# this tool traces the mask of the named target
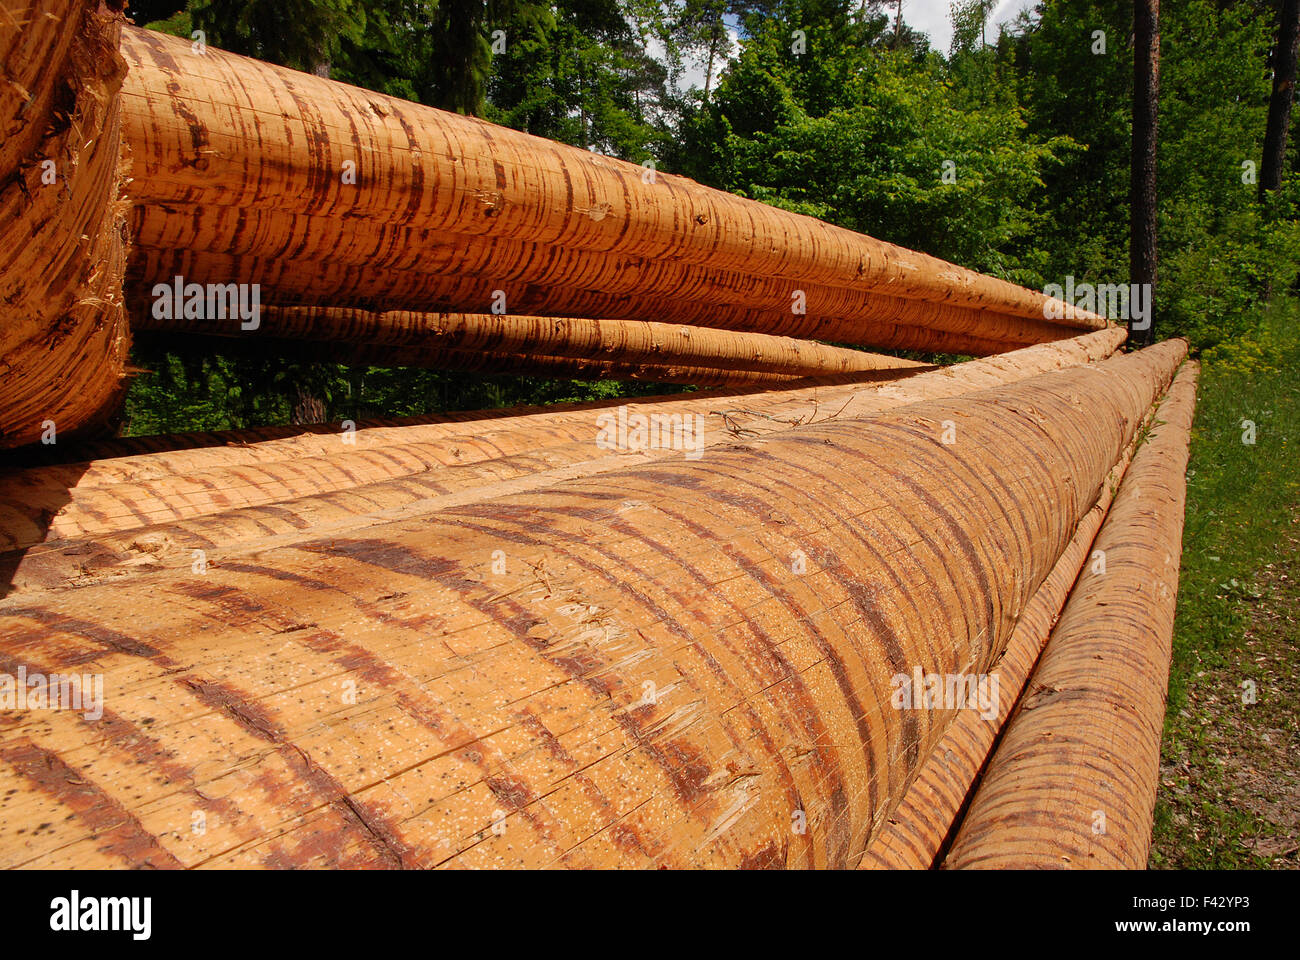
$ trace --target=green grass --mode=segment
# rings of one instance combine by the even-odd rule
[[[1223,345],[1205,354],[1192,442],[1182,564],[1151,866],[1169,868],[1256,868],[1293,864],[1297,791],[1277,767],[1292,768],[1297,736],[1297,637],[1292,612],[1300,607],[1300,576],[1296,576],[1300,504],[1300,312],[1293,303],[1276,307],[1264,318],[1258,339]],[[1242,703],[1242,682],[1256,682],[1259,701],[1250,705]],[[1255,423],[1255,444],[1243,443],[1243,420]]]

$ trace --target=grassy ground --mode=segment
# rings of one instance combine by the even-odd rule
[[[1160,869],[1300,867],[1300,454],[1300,312],[1292,304],[1267,316],[1259,343],[1216,348],[1204,354],[1200,395],[1192,443],[1180,588],[1151,867]],[[1243,419],[1254,423],[1254,444],[1243,443]]]

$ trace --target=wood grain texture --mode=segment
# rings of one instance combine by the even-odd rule
[[[335,424],[260,427],[235,430],[82,440],[62,447],[29,449],[9,456],[33,466],[67,466],[69,485],[87,485],[140,468],[178,471],[204,464],[218,454],[228,463],[280,458],[287,451],[301,449],[322,452],[335,448],[339,426]],[[1113,328],[969,362],[953,364],[903,381],[896,388],[906,390],[915,384],[952,379],[962,382],[965,391],[994,386],[1030,375],[1102,360],[1113,355],[1126,338],[1124,327]],[[485,420],[516,420],[523,425],[531,418],[578,414],[626,402],[605,400],[574,403],[450,412],[415,418],[370,418],[357,422],[358,441],[382,445],[410,436],[409,426],[425,426],[435,431],[472,432]],[[874,397],[893,395],[895,384],[863,384],[856,375],[847,379],[832,377],[807,386],[788,386],[775,391],[750,388],[718,388],[685,398],[681,396],[626,398],[630,404],[745,398],[746,403],[759,397],[811,398],[830,395],[827,390],[847,386],[851,412]]]
[[[125,359],[129,341],[121,293],[126,256],[124,205],[119,199],[119,88],[125,66],[116,49],[121,14],[84,0],[30,0],[9,6],[0,21],[0,291],[0,449],[38,442],[51,422],[59,437],[67,438],[96,429],[112,414],[124,385]]]
[[[287,437],[274,429],[227,434],[216,444],[183,450],[123,456],[143,440],[94,444],[94,450],[119,456],[91,461],[0,471],[0,569],[9,568],[16,591],[84,582],[88,578],[168,565],[189,567],[193,549],[205,549],[214,560],[327,531],[334,533],[398,512],[410,516],[660,458],[681,458],[684,451],[669,449],[610,449],[599,444],[601,416],[681,418],[699,416],[699,450],[770,435],[810,422],[866,415],[926,399],[948,397],[1111,356],[1123,331],[1111,330],[928,372],[893,382],[828,384],[744,394],[725,392],[548,407],[505,415],[495,410],[397,427],[360,424],[348,443],[339,427]]]
[[[1180,562],[1188,446],[1195,405],[1198,366],[1192,361],[1178,374],[1151,433],[1137,451],[1094,546],[1105,554],[1105,573],[1083,576],[1075,587],[944,862],[946,868],[1145,868],[1150,845]]]
[[[912,251],[661,173],[646,179],[643,168],[496,126],[218,51],[196,55],[188,42],[131,28],[123,36],[122,49],[131,67],[125,98],[125,135],[135,160],[133,198],[147,205],[193,205],[202,212],[223,208],[322,217],[369,225],[351,232],[360,244],[386,242],[375,232],[382,224],[440,231],[501,243],[500,258],[533,280],[556,275],[534,244],[548,245],[575,270],[611,273],[602,263],[623,263],[677,278],[672,262],[746,275],[752,282],[773,279],[980,309],[1039,324],[1047,314],[1046,296]],[[219,225],[203,227],[187,246],[202,250],[225,229]],[[1106,325],[1099,315],[1082,315],[1067,324],[1090,329]],[[270,213],[260,216],[273,243],[278,229]],[[303,234],[295,245],[306,252],[322,241]],[[345,162],[355,164],[355,183],[345,178]],[[362,246],[359,253],[383,257],[381,250]]]
[[[265,337],[406,348],[415,357],[430,356],[422,365],[432,365],[444,351],[579,359],[593,364],[610,363],[651,367],[684,366],[796,376],[816,376],[888,369],[925,368],[927,364],[897,357],[832,346],[808,340],[649,321],[403,311],[376,311],[331,307],[286,307],[263,305],[257,330],[243,330],[238,319],[185,318],[180,320],[155,320],[146,310],[134,320],[134,329],[161,331],[176,334],[193,333],[254,340]]]
[[[301,544],[197,574],[163,573],[61,593],[55,604],[0,602],[0,669],[102,670],[109,696],[100,722],[64,711],[0,716],[0,850],[7,865],[178,863],[185,866],[843,866],[868,842],[950,718],[890,708],[889,676],[917,661],[948,672],[985,669],[1097,496],[1106,476],[1186,350],[1171,343],[964,396],[797,428],[760,443],[711,452],[701,462],[659,462]],[[108,837],[94,823],[120,807],[132,820]],[[51,756],[78,781],[41,775]],[[957,443],[941,442],[944,421],[956,423]],[[794,550],[806,555],[803,574],[791,569]],[[492,572],[495,550],[506,557],[505,573]]]
[[[173,283],[176,276],[202,284],[255,283],[279,304],[346,306],[377,310],[404,309],[478,312],[491,308],[496,290],[502,292],[509,313],[639,320],[649,318],[686,324],[888,348],[987,356],[1022,345],[1017,341],[937,329],[929,325],[900,322],[889,305],[874,297],[858,316],[827,315],[810,308],[808,313],[794,314],[790,290],[769,301],[765,309],[732,304],[732,289],[723,290],[705,300],[650,294],[611,293],[478,276],[444,275],[280,257],[231,255],[199,248],[158,249],[136,242],[127,271],[127,295],[134,316],[152,309],[151,293],[159,283]],[[922,303],[920,309],[928,318],[946,309],[957,309],[965,329],[979,329],[991,316],[980,310]],[[1036,338],[1047,342],[1076,335],[1079,330],[1053,325]]]
[[[800,379],[800,375],[757,369],[737,369],[690,365],[664,358],[657,362],[623,362],[529,353],[508,353],[483,350],[354,343],[340,340],[302,340],[264,336],[213,337],[201,334],[148,334],[137,330],[139,341],[164,348],[184,346],[190,350],[237,356],[264,356],[268,353],[294,357],[299,362],[351,365],[360,367],[419,368],[450,370],[487,375],[507,374],[555,379],[600,380],[696,385],[702,387],[771,385],[791,383]]]
[[[991,673],[998,677],[998,701],[995,716],[987,717],[972,708],[961,711],[920,770],[884,829],[863,854],[858,869],[928,869],[936,865],[951,840],[997,740],[1019,698],[1077,580],[1088,563],[1095,538],[1107,514],[1138,443],[1136,436],[1108,476],[1096,503],[1081,520],[1070,543],[1026,607]],[[1144,420],[1138,436],[1157,415],[1154,407]]]
[[[129,270],[142,300],[156,282],[170,283],[176,274],[220,283],[219,273],[241,278],[256,274],[269,294],[331,304],[350,302],[476,312],[486,310],[495,290],[503,293],[511,313],[662,319],[701,325],[884,347],[990,353],[981,343],[1011,347],[1075,336],[1078,326],[1015,317],[972,306],[913,300],[881,293],[703,267],[674,260],[647,260],[496,239],[461,236],[447,231],[376,225],[354,219],[286,215],[266,210],[152,203],[142,199],[133,208],[133,234],[136,256]],[[794,312],[796,290],[801,297],[800,312]]]

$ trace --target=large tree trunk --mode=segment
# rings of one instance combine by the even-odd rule
[[[290,423],[295,425],[323,423],[327,420],[325,402],[299,377],[292,382],[291,389],[291,410]]]
[[[718,20],[714,22],[709,41],[707,59],[706,74],[703,97],[705,103],[709,102],[711,90],[715,59],[717,52],[719,29],[721,22],[721,16]]]
[[[133,152],[136,200],[305,214],[329,209],[341,247],[368,225],[402,226],[426,231],[425,248],[437,252],[436,238],[461,234],[562,248],[592,257],[613,278],[625,257],[726,271],[750,282],[786,280],[782,309],[790,316],[792,292],[809,284],[1002,314],[1040,322],[1052,304],[1042,294],[868,237],[664,174],[647,183],[641,167],[443,112],[213,50],[195,66],[181,40],[130,29],[122,46],[130,62],[127,137]],[[347,159],[357,162],[357,184],[343,183],[338,172]],[[729,302],[728,287],[700,277],[719,303]],[[230,116],[248,113],[252,104],[263,123],[232,125]],[[1096,327],[1097,317],[1064,321],[1076,327]],[[520,282],[537,282],[536,273],[526,273]],[[358,155],[354,142],[370,145]]]
[[[244,271],[262,286],[264,300],[407,309],[440,309],[476,313],[486,308],[490,291],[503,290],[509,312],[622,319],[642,318],[888,348],[925,349],[977,355],[1068,337],[1101,321],[1017,317],[962,304],[944,304],[830,285],[754,276],[745,271],[588,252],[516,240],[432,233],[410,227],[265,210],[140,202],[132,215],[137,255],[130,274],[148,290],[156,282],[168,282],[178,273],[195,282],[228,282]],[[793,313],[792,290],[802,290],[807,312]]]
[[[554,483],[554,469],[580,469],[585,475],[608,472],[621,465],[592,428],[595,418],[625,405],[629,416],[657,413],[673,417],[701,417],[698,449],[778,434],[830,415],[863,417],[924,400],[951,398],[974,390],[1009,385],[1040,373],[1095,363],[1114,355],[1124,339],[1122,328],[1113,329],[900,378],[892,370],[870,380],[784,386],[766,391],[717,391],[536,408],[523,412],[484,411],[429,417],[395,426],[390,421],[358,422],[355,442],[343,448],[337,430],[302,431],[273,427],[224,432],[218,445],[188,448],[185,437],[152,436],[101,441],[78,448],[93,463],[35,467],[15,472],[9,487],[0,490],[0,567],[13,558],[21,575],[15,584],[57,586],[91,568],[132,564],[132,544],[145,527],[167,547],[155,559],[189,563],[189,542],[220,540],[228,551],[264,536],[297,532],[317,536],[320,521],[343,525],[372,510],[403,507],[430,497],[490,496],[502,485]],[[333,496],[352,487],[369,493],[365,499],[346,500]],[[189,495],[175,498],[176,476],[190,481]],[[643,456],[653,459],[681,455],[669,449],[647,450]],[[43,514],[51,518],[47,528],[33,522]],[[44,541],[46,550],[26,552]]]
[[[791,382],[804,378],[800,375],[762,370],[729,369],[677,363],[671,360],[647,363],[605,361],[598,358],[557,357],[548,355],[435,347],[421,347],[350,343],[331,340],[304,343],[299,339],[263,338],[257,340],[220,338],[192,335],[183,341],[213,351],[225,350],[236,354],[294,356],[320,363],[388,367],[410,367],[555,379],[635,381],[710,386],[749,386]],[[323,413],[323,404],[318,408],[301,401],[302,417]],[[867,377],[874,371],[859,371],[856,375]],[[324,422],[320,420],[293,420],[297,423]],[[300,398],[308,391],[299,389]]]
[[[1021,615],[995,670],[1000,679],[995,714],[990,717],[978,711],[962,710],[920,771],[878,838],[869,846],[858,866],[862,869],[928,869],[937,866],[961,819],[1000,736],[1026,686],[1076,583],[1098,573],[1089,563],[1093,546],[1147,425],[1167,411],[1169,395],[1158,409],[1153,407],[1126,451],[1109,474],[1096,503],[1079,524],[1070,543]]]
[[[1272,55],[1273,85],[1270,99],[1259,184],[1260,197],[1280,187],[1281,183],[1297,74],[1297,61],[1300,57],[1300,0],[1282,0],[1278,15],[1277,39]]]
[[[1157,263],[1156,158],[1158,136],[1158,103],[1160,48],[1159,25],[1159,0],[1134,0],[1134,68],[1131,177],[1130,283],[1151,285],[1150,312],[1146,329],[1136,332],[1135,340],[1142,344],[1154,343],[1156,303]]]
[[[761,392],[709,392],[539,408],[507,415],[497,411],[437,416],[396,426],[389,421],[356,424],[355,442],[344,448],[335,429],[302,432],[274,426],[223,433],[221,444],[188,449],[182,436],[106,440],[78,448],[96,463],[32,468],[14,474],[10,486],[0,490],[0,551],[14,554],[44,541],[49,549],[25,555],[19,565],[26,581],[57,585],[86,568],[132,562],[132,543],[143,527],[163,535],[169,557],[189,563],[187,544],[196,538],[233,548],[239,542],[298,530],[316,535],[315,521],[345,522],[359,513],[406,506],[425,497],[464,494],[536,475],[538,484],[554,481],[553,469],[582,467],[584,473],[608,472],[617,466],[592,426],[597,416],[625,404],[630,416],[653,413],[702,419],[699,448],[770,436],[831,415],[863,417],[924,400],[950,398],[978,389],[1011,385],[1032,375],[1095,363],[1116,354],[1125,331],[1114,329],[899,378],[891,371],[871,380],[786,386]],[[362,486],[370,495],[363,500],[341,500],[333,494]],[[189,478],[189,494],[178,500],[174,494],[177,476]],[[644,450],[646,458],[672,457],[674,451]],[[43,514],[53,517],[46,530],[33,522]]]
[[[413,520],[397,517],[211,565],[200,582],[188,568],[27,598],[0,626],[0,654],[37,656],[44,673],[70,671],[100,653],[105,689],[157,692],[143,707],[114,698],[113,734],[84,749],[94,727],[73,711],[51,712],[53,730],[35,745],[24,727],[0,727],[0,753],[14,770],[13,816],[0,820],[0,864],[103,866],[446,866],[851,867],[950,723],[955,710],[893,709],[894,675],[920,665],[944,675],[987,672],[1039,582],[1047,576],[1187,348],[1173,340],[1150,350],[870,417],[846,416],[787,430],[764,443],[711,451],[706,465],[673,459],[474,502]],[[133,818],[131,843],[103,843],[101,823],[44,812],[84,797],[83,781],[109,792]],[[960,424],[961,442],[918,453],[917,433],[951,420]],[[177,811],[208,813],[206,833],[176,830]],[[163,594],[184,596],[163,618],[141,615]],[[887,467],[921,463],[909,476]]]
[[[48,443],[102,428],[112,416],[126,383],[125,363],[130,340],[121,295],[126,258],[125,206],[118,200],[120,105],[118,94],[125,66],[116,49],[121,16],[112,9],[122,5],[69,0],[8,2],[0,20],[0,449],[43,441]]]
[[[1068,868],[1141,870],[1147,866],[1159,778],[1160,756],[1181,554],[1189,441],[1195,404],[1197,367],[1186,363],[1159,409],[1160,424],[1137,451],[1094,546],[1106,559],[1105,575],[1084,575],[1075,588],[1034,671],[1028,690],[985,771],[943,866],[950,868],[1038,870]]]
[[[995,670],[999,678],[996,713],[989,718],[978,710],[962,710],[932,753],[889,818],[887,827],[868,847],[858,865],[858,869],[930,869],[937,866],[962,817],[1001,731],[1015,706],[1077,579],[1085,568],[1094,539],[1105,518],[1114,493],[1124,475],[1139,437],[1135,437],[1125,454],[1109,474],[1097,503],[1081,520],[1069,545],[1022,613]]]

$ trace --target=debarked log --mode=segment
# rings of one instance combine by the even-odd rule
[[[94,3],[81,0],[20,0],[0,17],[0,375],[0,450],[44,440],[48,443],[95,431],[110,418],[125,384],[125,361],[129,340],[121,292],[126,259],[125,204],[119,200],[119,90],[125,66],[117,51],[121,3]]]
[[[104,712],[30,711],[0,716],[0,847],[6,865],[93,864],[394,866],[607,865],[845,866],[870,838],[944,729],[943,715],[892,709],[890,677],[920,664],[943,673],[984,671],[1057,558],[1187,347],[1176,341],[1093,365],[1046,374],[1008,387],[795,429],[757,445],[715,451],[699,461],[661,462],[268,552],[253,561],[67,591],[53,604],[0,603],[0,670],[103,672]],[[130,814],[108,825],[86,812],[110,807]]]
[[[943,863],[946,868],[1144,869],[1150,849],[1181,554],[1188,448],[1196,398],[1197,364],[1188,362],[1173,384],[1156,424],[1135,455],[1093,548],[1103,557],[1105,573],[1084,578],[1076,585]]]
[[[928,869],[937,865],[956,832],[983,769],[1077,580],[1086,570],[1093,541],[1106,516],[1142,432],[1156,415],[1154,407],[1148,414],[1133,441],[1107,477],[1097,501],[1080,522],[1071,541],[1025,609],[988,677],[975,680],[987,684],[987,702],[967,695],[961,705],[942,704],[960,711],[922,767],[884,828],[863,854],[859,869]],[[972,685],[965,693],[983,693]]]
[[[27,450],[26,465],[44,474],[63,469],[56,483],[66,488],[125,482],[195,469],[315,455],[337,449],[339,424],[264,427],[235,430],[87,440],[59,448]],[[856,374],[844,384],[825,383],[783,386],[779,389],[721,388],[685,397],[677,395],[625,399],[629,405],[714,401],[726,398],[775,413],[768,405],[839,402],[838,413],[857,416],[904,403],[949,396],[1009,383],[1037,374],[1102,360],[1112,356],[1128,336],[1124,327],[1112,328],[973,361],[953,364],[907,378],[899,384],[864,384]],[[450,412],[416,418],[372,418],[355,422],[358,447],[375,447],[455,436],[474,436],[483,429],[483,420],[507,420],[519,426],[576,416],[586,418],[612,402],[602,401]],[[4,472],[7,481],[12,485],[11,471]],[[810,419],[823,417],[819,409]]]
[[[872,414],[927,399],[949,397],[1108,357],[1123,339],[1124,331],[1114,329],[889,381],[794,387],[743,394],[729,391],[563,405],[514,412],[484,411],[405,425],[362,423],[311,429],[294,437],[264,429],[193,438],[196,449],[133,453],[150,438],[134,438],[91,446],[104,459],[0,471],[0,568],[16,568],[18,588],[82,579],[103,567],[190,563],[192,550],[203,549],[215,562],[258,545],[363,525],[395,510],[430,512],[476,498],[487,499],[550,483],[579,472],[599,473],[661,457],[679,457],[738,440],[753,440],[811,422]],[[648,434],[652,420],[662,428],[654,438]]]
[[[136,201],[268,209],[555,245],[591,255],[622,254],[653,260],[677,260],[709,267],[985,309],[1037,321],[1048,315],[1048,297],[919,253],[669,175],[483,122],[253,60],[149,31],[128,29],[121,46],[130,67],[125,94],[125,134],[134,158],[132,194]],[[1091,329],[1105,322],[1097,314],[1079,314],[1065,323]]]
[[[816,323],[819,339],[862,345],[893,347],[902,326],[912,339],[907,347],[939,332],[1018,346],[1076,336],[1080,327],[1039,318],[1025,319],[975,307],[915,300],[879,293],[704,267],[678,261],[595,254],[581,250],[321,216],[296,215],[270,210],[138,202],[132,212],[133,240],[141,252],[136,262],[142,272],[153,262],[143,250],[195,250],[241,258],[260,267],[265,301],[300,288],[294,281],[301,274],[320,278],[313,290],[331,290],[331,295],[379,301],[396,296],[416,277],[437,288],[448,309],[482,312],[496,290],[510,302],[510,312],[527,313],[535,303],[553,315],[600,316],[586,308],[613,310],[628,298],[655,304],[655,319],[797,336]],[[752,326],[738,326],[737,315]]]
[[[261,306],[255,328],[246,329],[237,309],[224,318],[213,317],[205,307],[198,316],[158,320],[147,311],[133,321],[135,329],[174,334],[191,333],[239,338],[267,337],[314,342],[326,341],[400,348],[393,355],[417,357],[427,352],[434,360],[416,365],[435,365],[441,351],[579,359],[590,362],[663,367],[688,366],[795,376],[813,376],[904,368],[926,369],[925,363],[792,338],[649,321],[401,311],[373,311],[333,307]]]
[[[926,322],[904,323],[892,318],[889,305],[873,301],[872,310],[853,316],[794,311],[795,303],[788,296],[766,309],[648,294],[613,293],[473,276],[452,276],[279,257],[240,256],[199,249],[157,248],[136,242],[127,271],[127,293],[133,317],[143,317],[159,307],[162,289],[193,284],[222,288],[240,284],[249,301],[255,284],[259,299],[284,305],[341,306],[377,310],[434,310],[480,312],[497,308],[509,313],[639,320],[652,318],[699,326],[887,348],[988,356],[1022,345],[1015,341],[940,329]],[[978,310],[923,303],[917,309],[934,316],[944,311],[962,313],[969,328],[986,322]],[[1077,329],[1045,324],[1032,340],[1047,342],[1077,335]]]

